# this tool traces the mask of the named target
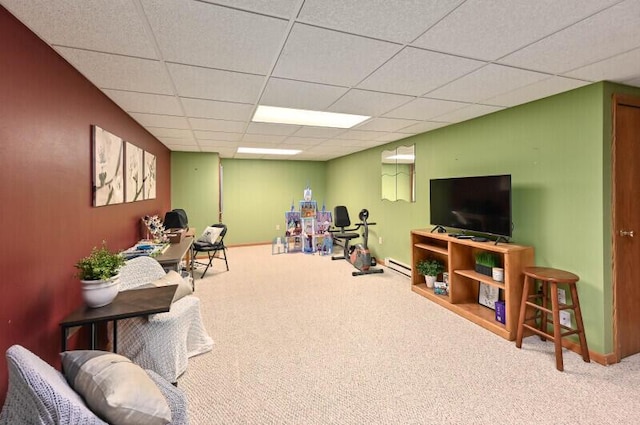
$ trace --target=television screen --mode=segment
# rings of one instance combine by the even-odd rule
[[[430,224],[501,236],[511,237],[512,230],[511,211],[511,175],[497,175],[495,176],[483,176],[435,179],[430,180]]]

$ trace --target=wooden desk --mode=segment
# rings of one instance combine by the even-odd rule
[[[111,303],[105,306],[97,308],[91,308],[85,305],[68,315],[60,324],[62,337],[61,342],[62,351],[66,351],[66,344],[69,329],[76,326],[91,325],[91,349],[95,350],[97,337],[96,328],[97,323],[113,321],[113,352],[117,352],[117,321],[123,319],[170,311],[171,304],[178,285],[170,285],[162,287],[150,287],[121,291]]]
[[[171,270],[180,271],[179,267],[183,259],[186,258],[187,266],[188,271],[191,273],[193,266],[192,246],[194,241],[194,236],[186,236],[178,243],[170,244],[166,251],[158,256],[154,257],[163,267],[166,271]]]

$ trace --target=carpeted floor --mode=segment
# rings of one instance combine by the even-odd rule
[[[331,261],[329,257],[301,254],[271,255],[271,246],[231,248],[228,253],[230,272],[224,271],[224,263],[216,260],[214,272],[196,281],[196,295],[201,297],[203,320],[215,342],[212,352],[190,359],[187,372],[179,379],[179,387],[187,391],[191,425],[232,424],[638,424],[640,420],[640,355],[633,356],[609,368],[593,363],[587,364],[574,352],[564,351],[565,372],[556,372],[552,343],[544,343],[536,337],[525,338],[522,349],[412,292],[408,278],[386,269],[384,274],[351,277],[352,267],[345,261]]]

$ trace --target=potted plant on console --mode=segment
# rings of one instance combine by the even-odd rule
[[[444,271],[444,264],[438,260],[434,259],[427,259],[419,261],[416,265],[416,268],[419,274],[424,275],[425,277],[426,284],[428,288],[433,288],[437,276]]]
[[[492,276],[492,270],[494,267],[498,267],[498,259],[495,254],[485,251],[479,251],[475,256],[475,271],[484,275],[488,276]]]
[[[111,303],[118,293],[119,287],[119,272],[125,261],[123,257],[120,253],[114,253],[109,251],[104,241],[100,248],[94,247],[89,255],[79,260],[75,265],[78,270],[77,276],[81,281],[83,298],[88,306],[94,308],[101,307]]]

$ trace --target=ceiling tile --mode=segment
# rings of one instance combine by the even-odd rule
[[[170,138],[177,139],[194,140],[193,132],[191,130],[170,128],[152,127],[148,126],[147,128],[155,137],[160,138]]]
[[[136,112],[166,115],[183,115],[182,109],[178,100],[175,96],[161,95],[123,91],[106,89],[102,91],[123,109],[127,112]]]
[[[333,103],[348,90],[348,88],[335,86],[275,78],[270,78],[266,86],[263,94],[260,100],[260,104],[270,106],[274,106],[313,110],[323,110]]]
[[[468,102],[480,102],[487,98],[534,83],[549,77],[545,74],[529,71],[498,65],[490,64],[457,80],[429,93],[427,97]]]
[[[347,113],[371,116],[379,116],[392,109],[411,101],[413,97],[408,96],[384,93],[356,89],[352,89],[327,110],[335,112]]]
[[[443,17],[459,4],[463,0],[404,0],[399,8],[398,2],[388,1],[378,1],[373,8],[370,0],[305,0],[304,5],[299,15],[301,21],[346,32],[403,43],[410,42]]]
[[[583,79],[591,81],[600,81],[605,80],[623,83],[624,82],[634,78],[640,78],[640,48],[635,49],[584,67],[579,68],[573,71],[564,74],[565,76]]]
[[[144,127],[157,127],[166,128],[189,129],[189,123],[185,117],[139,113],[130,113],[131,116]]]
[[[194,131],[195,137],[200,141],[217,141],[234,142],[242,140],[242,133],[216,132],[218,131],[206,131],[198,130]]]
[[[635,48],[640,44],[640,27],[639,23],[640,9],[640,1],[625,1],[580,22],[568,28],[520,50],[500,60],[501,63],[558,74],[564,73],[587,65]]]
[[[275,56],[286,35],[287,21],[266,16],[195,1],[149,0],[141,0],[146,14],[153,30],[164,60],[171,62],[183,63],[258,74],[266,74],[271,68]]]
[[[231,132],[242,133],[247,125],[245,122],[239,121],[231,121],[210,119],[198,118],[188,118],[189,122],[194,130],[205,130],[227,132]]]
[[[322,127],[302,126],[294,135],[298,137],[306,137],[325,138],[329,138],[337,136],[340,134],[345,132],[345,129],[332,128],[326,127]]]
[[[99,88],[104,89],[115,89],[160,94],[174,94],[166,71],[159,61],[134,58],[122,56],[61,47],[56,47],[56,51],[62,55],[71,65],[80,70],[83,75]]]
[[[246,104],[206,100],[185,98],[181,98],[187,116],[197,118],[209,118],[223,120],[248,121],[251,117],[253,109],[252,105]]]
[[[386,133],[381,133],[377,139],[376,137],[376,141],[381,142],[388,142],[400,140],[405,138],[410,137],[410,135],[405,133],[395,132],[384,132]]]
[[[400,133],[411,134],[416,134],[423,133],[429,131],[449,125],[449,123],[444,122],[428,121],[424,121],[411,126],[406,127],[397,131]]]
[[[420,96],[449,82],[485,65],[485,62],[473,60],[437,53],[415,48],[405,48],[401,52],[358,85],[359,88],[369,89],[401,94]]]
[[[258,99],[265,77],[257,75],[198,67],[174,64],[167,64],[168,68],[177,90],[178,96],[215,100],[248,103],[254,103]]]
[[[358,126],[353,129],[364,130],[379,131],[392,132],[421,122],[420,121],[388,118],[387,118],[373,118]]]
[[[614,3],[619,0],[567,0],[563,1],[551,0],[513,0],[507,1],[469,0],[415,41],[414,45],[443,52],[484,60],[495,60],[552,33],[578,21],[601,9]]]
[[[453,111],[469,105],[468,103],[456,102],[441,100],[422,98],[418,98],[386,114],[385,117],[421,120],[427,120],[443,113]]]
[[[267,1],[261,0],[202,0],[209,3],[214,3],[226,5],[236,8],[249,10],[264,14],[274,15],[289,18],[298,12],[298,6],[299,0],[271,0]]]
[[[326,140],[325,138],[308,138],[293,136],[286,138],[283,142],[283,144],[291,145],[304,146],[306,147],[318,145]]]
[[[2,0],[2,5],[24,22],[28,22],[29,28],[50,44],[139,57],[157,59],[156,52],[150,35],[145,31],[144,22],[137,10],[134,2],[91,0],[83,0],[81,4],[71,1],[55,0]]]
[[[352,86],[364,79],[374,69],[386,61],[399,49],[398,45],[390,43],[299,24],[295,24],[275,67],[273,76],[329,84],[348,86]]]
[[[358,144],[359,140],[355,139],[349,139],[335,138],[328,140],[324,141],[321,145],[321,147],[345,147],[343,148],[358,146]]]
[[[169,144],[165,143],[165,145],[173,151],[180,152],[200,152],[201,150],[198,146],[194,145],[193,146],[189,145],[183,145]]]
[[[518,105],[577,88],[589,84],[589,82],[567,78],[559,77],[552,77],[534,83],[499,95],[485,100],[484,103],[491,105],[497,105],[509,107]]]
[[[298,125],[276,124],[255,122],[251,122],[247,129],[247,133],[253,134],[274,135],[281,135],[288,136],[294,133],[302,127]]]
[[[380,136],[379,132],[374,131],[356,130],[348,130],[348,131],[340,135],[340,139],[355,140],[376,140],[376,138]]]
[[[242,138],[242,142],[255,143],[281,143],[287,137],[280,135],[267,135],[249,134],[245,134]]]
[[[197,149],[197,143],[192,138],[191,140],[187,139],[177,138],[165,137],[162,137],[158,138],[162,143],[166,145],[179,146],[185,146],[196,147]]]
[[[498,111],[504,108],[494,106],[484,105],[480,105],[476,104],[474,105],[470,105],[463,108],[434,117],[443,121],[452,122],[450,123],[460,122],[484,115]]]

